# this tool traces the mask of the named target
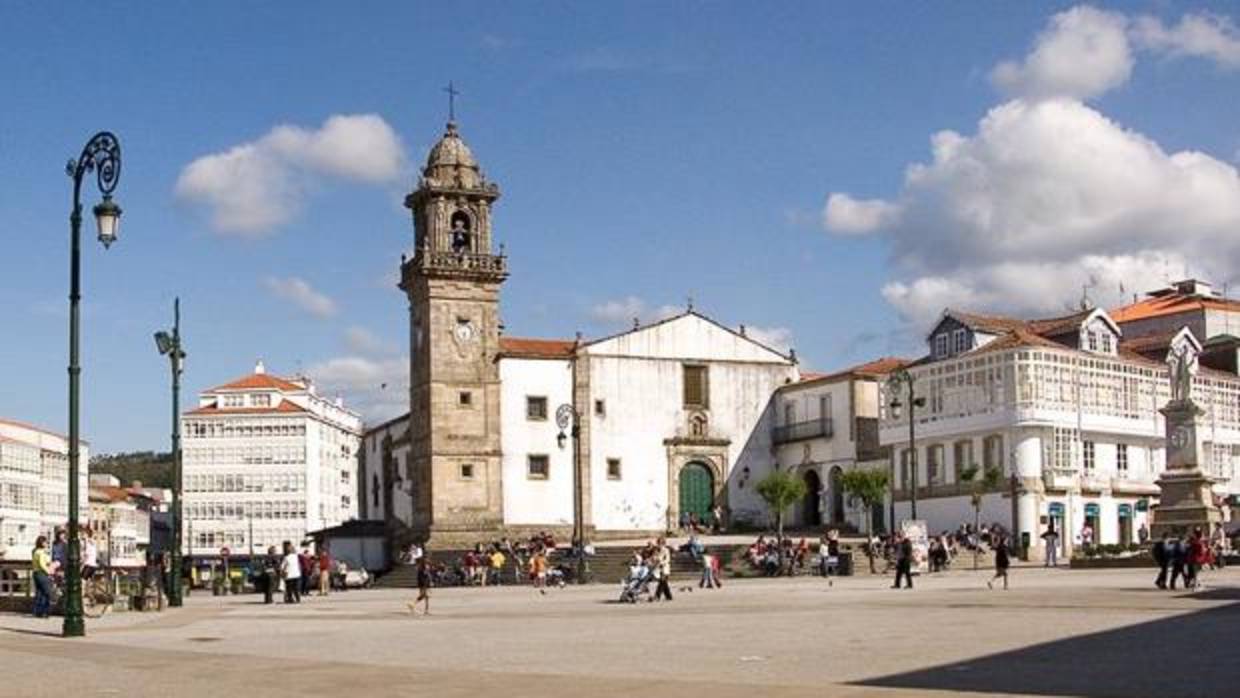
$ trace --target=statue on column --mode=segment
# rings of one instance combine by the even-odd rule
[[[1170,377],[1172,402],[1187,402],[1191,400],[1191,394],[1193,379],[1198,370],[1198,357],[1191,347],[1186,342],[1177,349],[1172,349],[1167,358]]]

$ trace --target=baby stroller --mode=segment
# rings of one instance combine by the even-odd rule
[[[653,576],[649,568],[644,565],[635,565],[630,568],[629,574],[622,582],[622,589],[619,602],[630,603],[636,603],[644,596],[650,598],[649,585]]]

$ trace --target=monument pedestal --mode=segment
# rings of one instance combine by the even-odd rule
[[[1222,513],[1214,504],[1212,488],[1213,480],[1199,468],[1201,447],[1197,432],[1197,419],[1204,412],[1189,398],[1173,401],[1161,410],[1166,419],[1166,439],[1167,469],[1156,483],[1160,489],[1160,503],[1154,508],[1151,535],[1158,539],[1164,532],[1173,537],[1187,536],[1196,528],[1200,528],[1208,536],[1215,524],[1222,521]]]

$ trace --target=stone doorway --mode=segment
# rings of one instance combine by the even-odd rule
[[[802,509],[802,525],[809,527],[818,527],[822,525],[822,513],[820,504],[822,500],[822,481],[815,469],[807,469],[802,476],[806,487],[806,493],[803,500]]]

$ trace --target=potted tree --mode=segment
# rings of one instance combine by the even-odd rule
[[[980,529],[980,510],[982,502],[982,498],[985,493],[996,489],[1002,477],[1002,472],[996,467],[981,469],[976,463],[959,470],[959,478],[962,482],[971,483],[970,492],[971,503],[975,512],[974,530],[976,534]],[[974,571],[979,568],[979,559],[980,538],[974,548]]]
[[[875,505],[882,502],[886,494],[889,482],[888,473],[883,470],[859,468],[840,473],[838,482],[842,490],[853,499],[860,502],[865,511],[864,519],[867,537],[866,554],[871,575],[876,573],[873,551],[869,549],[869,539],[873,537],[873,518],[870,513]]]

